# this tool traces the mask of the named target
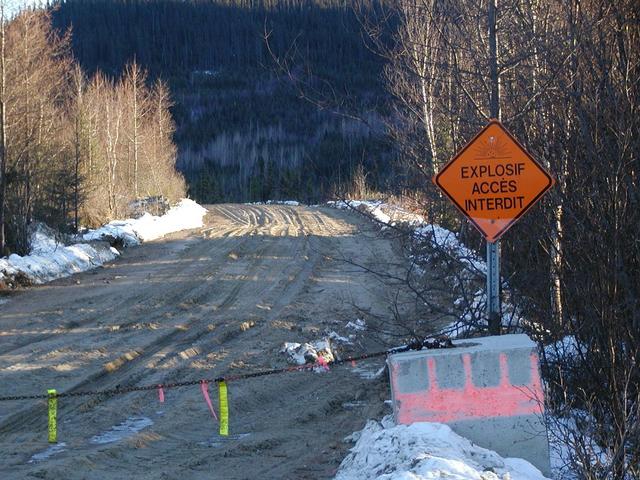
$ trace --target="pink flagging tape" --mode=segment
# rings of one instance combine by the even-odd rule
[[[218,422],[218,418],[213,407],[209,394],[208,389],[208,382],[204,380],[202,381],[201,382],[201,391],[211,413],[215,419]]]
[[[160,403],[164,403],[165,402],[165,398],[163,389],[162,385],[158,385],[158,391],[159,401]]]
[[[320,355],[319,355],[317,359],[317,364],[325,370],[323,371],[329,371],[330,369],[327,362],[325,358]]]

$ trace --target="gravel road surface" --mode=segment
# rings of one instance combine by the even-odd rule
[[[346,323],[365,316],[373,328],[373,318],[391,319],[390,301],[406,292],[339,258],[346,258],[393,273],[403,271],[405,260],[394,239],[376,234],[372,224],[355,213],[326,208],[277,205],[210,205],[204,228],[175,234],[126,251],[117,261],[95,270],[0,297],[0,396],[40,393],[55,387],[59,392],[115,388],[123,385],[195,380],[286,366],[286,358],[279,352],[284,342],[322,339],[332,330],[343,336],[357,332],[346,329]],[[385,373],[375,376],[385,362],[381,359],[332,369],[329,373],[302,372],[229,383],[230,437],[218,437],[216,423],[209,412],[198,386],[165,391],[166,401],[160,405],[156,391],[130,393],[125,395],[68,398],[59,400],[59,440],[65,444],[50,449],[46,441],[46,404],[44,400],[0,402],[0,479],[310,479],[331,478],[350,446],[343,437],[362,428],[367,418],[378,417],[390,408],[383,402],[390,397]],[[365,330],[349,345],[335,343],[337,352],[358,354],[381,348]],[[212,401],[217,404],[216,386],[210,385]]]

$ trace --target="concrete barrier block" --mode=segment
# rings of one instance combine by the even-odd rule
[[[394,414],[397,423],[432,422],[446,423],[456,432],[481,446],[494,450],[504,457],[519,457],[528,460],[546,475],[550,475],[548,440],[543,420],[544,396],[540,376],[536,345],[525,335],[506,335],[454,341],[455,348],[414,351],[391,355],[388,360],[391,383]]]

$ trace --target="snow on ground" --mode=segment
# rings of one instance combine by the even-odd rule
[[[83,241],[122,239],[125,246],[137,245],[143,242],[153,240],[177,231],[201,227],[203,223],[203,218],[207,211],[204,207],[189,199],[183,199],[165,214],[159,217],[146,213],[141,217],[137,219],[117,220],[87,233],[82,236]]]
[[[148,427],[153,425],[154,423],[150,418],[142,416],[140,417],[129,417],[118,425],[112,427],[108,430],[99,434],[93,436],[89,441],[90,443],[99,445],[117,442],[130,437]]]
[[[581,349],[575,336],[571,335],[568,335],[554,343],[545,346],[544,348],[547,359],[551,362],[568,362],[577,357]]]
[[[6,258],[0,258],[0,282],[11,283],[16,276],[23,275],[32,282],[38,284],[43,283],[97,267],[116,258],[120,253],[107,243],[84,243],[86,242],[107,241],[111,243],[118,240],[125,246],[132,246],[161,237],[167,234],[181,230],[201,227],[207,210],[191,200],[184,199],[162,216],[158,217],[146,214],[137,219],[118,220],[79,236],[79,242],[68,246],[56,239],[55,232],[40,224],[31,235],[31,250],[29,255],[21,256],[14,254]]]
[[[484,260],[480,259],[476,253],[462,244],[455,233],[436,224],[427,224],[425,223],[414,229],[414,235],[419,239],[429,241],[456,254],[456,257],[460,259],[463,263],[482,274],[486,275],[487,268]]]
[[[350,335],[347,337],[341,335],[334,331],[328,331],[328,336],[333,342],[345,344],[352,344],[354,339],[355,339],[355,335]]]
[[[30,464],[40,462],[48,459],[54,455],[61,453],[66,450],[66,442],[61,442],[56,444],[50,445],[45,451],[38,453],[34,454],[29,461]]]
[[[366,213],[382,224],[389,225],[396,225],[390,214],[386,213],[382,210],[394,210],[394,212],[388,212],[391,213],[399,212],[403,210],[379,201],[348,200],[346,201],[331,201],[327,202],[327,205],[339,209],[345,209],[343,210],[354,209]],[[423,221],[422,217],[416,215],[414,216]]]
[[[427,223],[423,217],[396,206],[386,204],[380,201],[371,201],[349,200],[343,201],[326,202],[330,206],[340,209],[354,209],[364,212],[380,223],[391,226],[401,223],[410,227],[416,240],[428,241],[449,251],[455,252],[457,258],[461,259],[464,263],[481,273],[486,275],[486,262],[480,258],[476,253],[461,243],[455,233],[436,224]]]
[[[301,204],[300,202],[293,200],[269,200],[265,202],[259,202],[245,203],[245,205],[279,205],[296,206],[300,206]]]
[[[349,200],[347,201],[339,201],[327,202],[328,205],[338,209],[355,209],[365,213],[384,225],[395,226],[401,223],[410,227],[416,240],[428,241],[442,248],[455,252],[457,258],[461,259],[468,265],[481,273],[486,274],[486,263],[478,257],[476,253],[469,249],[460,242],[456,234],[436,224],[427,223],[423,217],[396,206],[386,204],[380,201],[371,201]]]
[[[32,254],[23,257],[15,254],[0,259],[0,280],[4,283],[10,283],[12,279],[21,274],[33,283],[39,284],[94,268],[114,259],[119,255],[118,251],[107,244],[93,245],[82,243],[66,246],[56,241],[54,237],[48,237],[38,231],[32,238]]]
[[[380,422],[370,420],[362,431],[355,433],[345,440],[356,441],[355,445],[341,464],[334,480],[421,480],[446,478],[453,480],[546,480],[540,471],[524,459],[504,458],[492,451],[478,446],[453,432],[447,425],[436,423],[415,423],[411,425],[395,425],[388,415]]]
[[[349,329],[357,331],[364,331],[366,328],[366,322],[362,319],[357,319],[353,322],[349,321],[346,325],[346,328]]]

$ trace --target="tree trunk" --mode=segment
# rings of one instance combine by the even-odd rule
[[[6,77],[5,50],[6,46],[5,31],[5,18],[4,5],[0,5],[0,256],[2,256],[5,250],[6,245],[5,226],[6,180],[6,84]]]

